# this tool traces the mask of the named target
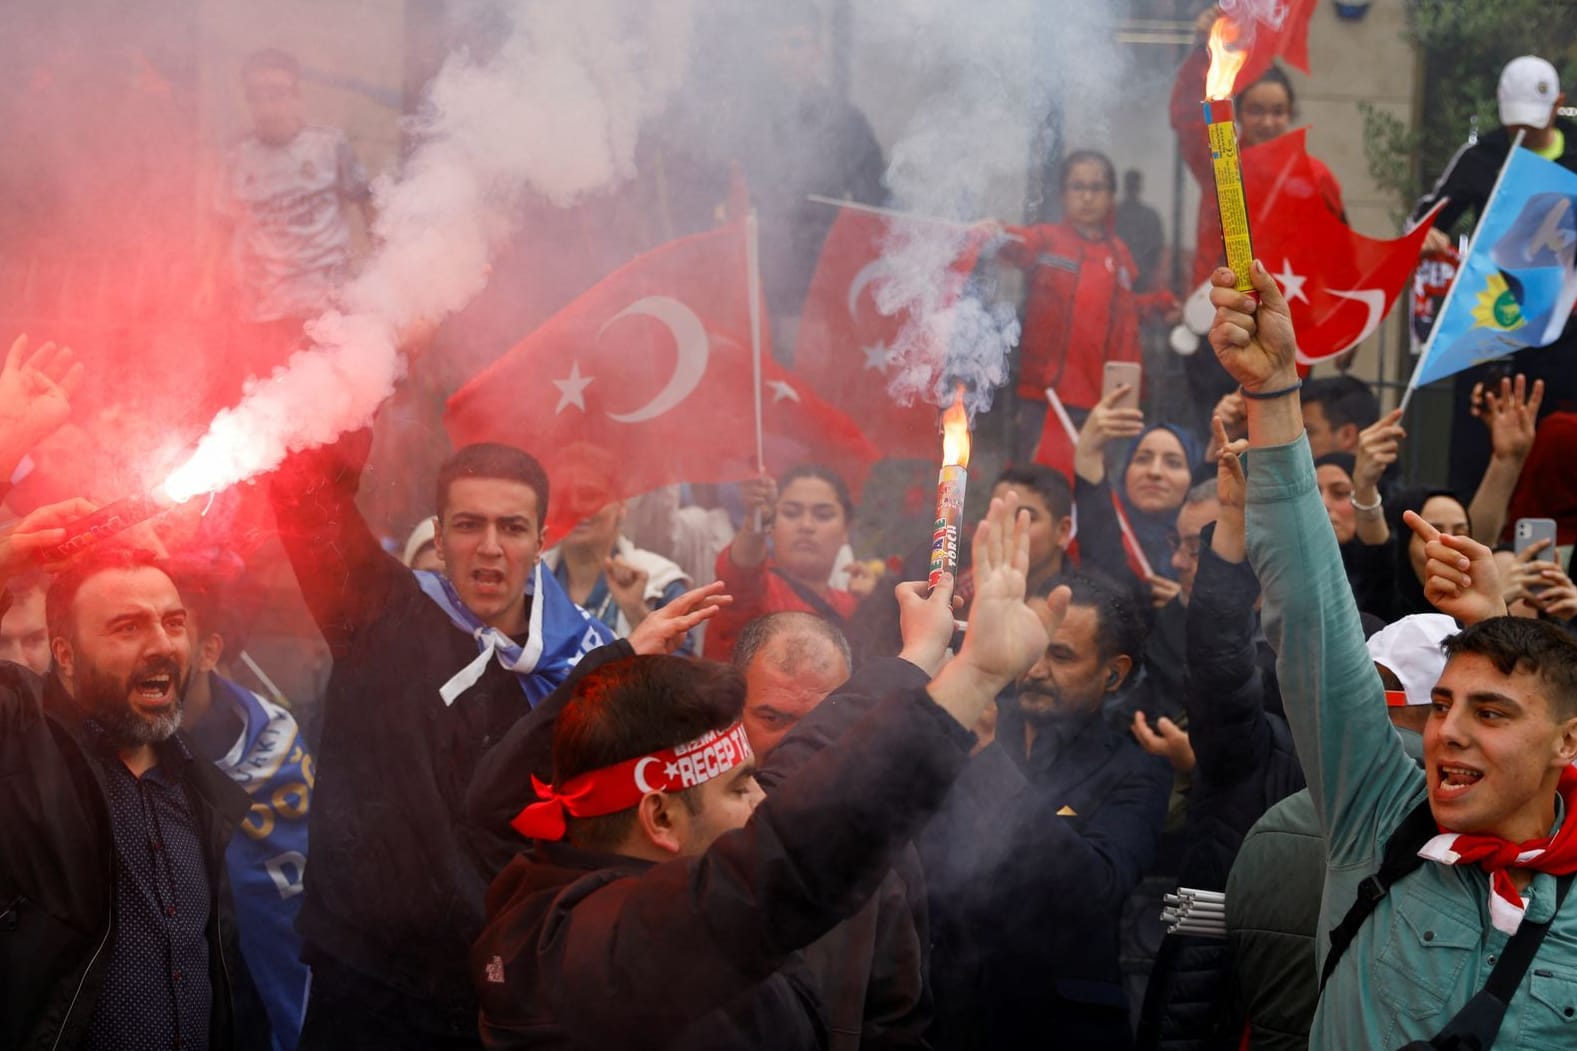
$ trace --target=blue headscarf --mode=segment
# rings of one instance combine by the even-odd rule
[[[1175,529],[1178,507],[1159,514],[1145,513],[1133,505],[1127,491],[1126,477],[1135,455],[1145,437],[1157,430],[1165,430],[1174,436],[1181,446],[1190,475],[1204,454],[1197,439],[1187,429],[1172,424],[1162,423],[1148,426],[1133,444],[1113,484],[1139,545],[1156,574],[1175,580],[1177,572],[1172,565],[1172,550],[1170,538]]]

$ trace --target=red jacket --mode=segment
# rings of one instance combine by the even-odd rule
[[[730,661],[740,633],[746,624],[764,614],[786,611],[800,611],[821,615],[822,611],[807,603],[784,577],[773,571],[770,558],[756,567],[741,567],[732,562],[731,545],[719,553],[716,563],[716,577],[727,585],[725,593],[733,596],[732,604],[725,606],[707,623],[703,645],[703,655],[706,659],[723,662]],[[842,617],[849,618],[858,604],[857,597],[847,590],[831,589],[824,596],[828,605]]]
[[[1066,224],[1010,228],[1023,242],[1008,241],[1000,252],[1003,259],[1027,271],[1024,330],[1020,346],[1020,376],[1017,391],[1021,398],[1043,403],[1045,388],[1054,387],[1065,406],[1087,409],[1099,400],[1105,361],[1140,362],[1139,313],[1171,302],[1169,291],[1137,296],[1132,289],[1137,269],[1125,244],[1112,233],[1099,240],[1089,240]]]
[[[1181,155],[1200,186],[1201,192],[1196,228],[1198,237],[1189,292],[1208,282],[1211,272],[1225,262],[1211,154],[1202,109],[1209,55],[1205,46],[1197,46],[1179,69],[1170,101],[1171,124],[1178,136]],[[1345,219],[1339,184],[1327,167],[1310,154],[1309,161],[1316,174],[1319,192],[1332,213]],[[1253,164],[1253,150],[1251,146],[1240,155],[1245,166]]]

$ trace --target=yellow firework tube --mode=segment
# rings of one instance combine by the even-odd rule
[[[1212,160],[1222,235],[1227,261],[1236,278],[1236,289],[1252,294],[1254,289],[1250,276],[1252,262],[1254,257],[1234,119],[1234,107],[1232,99],[1205,101],[1203,106]]]

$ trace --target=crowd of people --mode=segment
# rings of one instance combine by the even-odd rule
[[[79,498],[44,504],[0,536],[0,748],[0,1048],[167,1049],[550,1048],[1227,1048],[1562,1047],[1577,1023],[1577,828],[1577,597],[1570,516],[1529,465],[1561,462],[1571,364],[1560,348],[1527,353],[1531,374],[1478,372],[1463,392],[1478,466],[1461,489],[1404,476],[1404,417],[1349,373],[1303,376],[1284,288],[1256,261],[1248,296],[1219,261],[1218,219],[1203,205],[1195,268],[1215,310],[1206,345],[1189,360],[1192,411],[1165,418],[1103,366],[1141,360],[1141,322],[1177,318],[1177,297],[1158,277],[1159,231],[1116,204],[1117,168],[1098,150],[1073,150],[1062,163],[1063,220],[1000,238],[996,260],[1027,275],[1010,447],[955,572],[925,584],[931,524],[922,510],[908,549],[854,553],[858,503],[838,464],[806,463],[714,490],[683,484],[627,500],[610,498],[619,463],[590,451],[471,444],[453,451],[428,479],[427,515],[402,543],[379,534],[358,503],[372,431],[295,453],[236,499],[267,519],[333,666],[321,696],[287,696],[249,652],[259,548],[232,549],[228,518],[178,509],[66,558],[56,548],[92,506]],[[227,158],[213,262],[230,254],[261,363],[275,359],[352,265],[348,219],[368,204],[367,181],[342,134],[303,123],[295,59],[264,51],[241,71],[256,131]],[[69,420],[82,370],[68,349],[21,338],[0,367],[0,479],[24,480],[30,452]],[[1530,110],[1527,57],[1506,67],[1501,117],[1532,148],[1568,160],[1553,78]],[[1238,94],[1245,147],[1284,133],[1295,111],[1292,84],[1274,68]],[[1069,464],[1040,462],[1050,386],[1077,432]],[[1483,208],[1451,187],[1476,177],[1470,150],[1435,192]],[[561,538],[544,531],[551,499],[581,520]],[[1197,100],[1202,51],[1179,71],[1178,97]],[[1321,165],[1323,200],[1340,215],[1340,190]],[[548,484],[554,458],[574,459],[568,483]]]

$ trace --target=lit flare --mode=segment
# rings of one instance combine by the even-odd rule
[[[960,388],[955,396],[954,403],[945,411],[942,418],[943,440],[943,464],[967,467],[970,458],[971,444],[968,416],[963,400],[963,392]]]
[[[1214,22],[1209,35],[1208,46],[1211,59],[1206,79],[1206,99],[1219,100],[1232,97],[1236,79],[1248,56],[1248,46],[1252,38],[1236,20],[1221,15]]]

